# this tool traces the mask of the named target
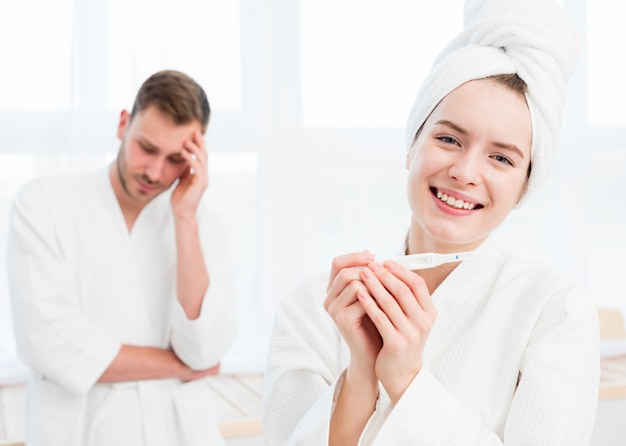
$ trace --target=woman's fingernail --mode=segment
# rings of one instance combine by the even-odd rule
[[[373,278],[372,277],[372,274],[370,270],[367,268],[365,268],[361,270],[361,274],[362,274],[364,278],[369,279]]]
[[[373,263],[367,266],[373,271],[376,272],[380,269],[380,265],[377,263]]]
[[[394,261],[388,260],[384,262],[384,266],[388,269],[391,269],[395,267],[396,265],[396,263]]]

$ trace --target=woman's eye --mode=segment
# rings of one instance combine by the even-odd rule
[[[447,144],[450,144],[459,145],[458,141],[454,138],[449,136],[441,136],[436,138],[439,140]]]
[[[492,158],[499,162],[512,166],[513,166],[513,164],[510,159],[503,155],[494,155]]]

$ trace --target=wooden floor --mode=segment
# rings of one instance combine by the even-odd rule
[[[262,429],[260,416],[261,410],[261,397],[263,381],[262,375],[221,375],[208,379],[211,387],[216,396],[218,417],[220,421],[220,428],[225,438],[250,435],[261,435]],[[599,392],[599,400],[626,399],[626,356],[601,359],[601,380]]]
[[[242,437],[258,437],[262,435],[261,416],[261,401],[263,377],[260,373],[252,375],[218,375],[207,379],[210,388],[215,397],[217,415],[221,432],[225,439],[234,439]],[[599,400],[626,399],[626,356],[614,357],[601,360],[601,367],[602,371],[599,395]],[[24,446],[23,443],[7,443],[0,438],[0,446]]]
[[[221,433],[225,439],[234,441],[238,438],[248,437],[250,438],[262,436],[261,419],[261,401],[263,378],[261,374],[249,375],[223,375],[206,378],[211,390],[214,395],[215,407]],[[0,446],[25,446],[15,439],[8,439],[3,435],[4,429],[0,429]],[[3,422],[2,410],[0,410],[0,427],[4,427]],[[24,384],[20,394],[25,399],[26,393]]]
[[[215,396],[216,406],[216,412],[218,416],[220,430],[225,439],[240,436],[262,435],[261,422],[261,399],[263,380],[262,374],[257,375],[220,375],[208,378],[208,382]]]
[[[626,398],[626,356],[618,356],[620,357],[607,358],[601,359],[601,378],[599,394],[599,399],[602,400],[622,398]]]

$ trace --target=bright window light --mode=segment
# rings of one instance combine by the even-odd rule
[[[192,0],[166,0],[155,3],[150,0],[137,0],[130,2],[123,0],[108,0],[108,108],[114,111],[131,101],[141,82],[152,73],[161,69],[172,68],[186,72],[199,82],[207,92],[212,108],[222,110],[239,110],[241,106],[241,33],[240,2],[229,0],[196,1]]]
[[[0,111],[69,111],[71,100],[71,64],[72,8],[73,0],[31,0],[26,2],[19,0],[3,0],[0,9],[0,58],[3,62],[3,68],[0,73]]]
[[[421,82],[427,74],[438,51],[462,26],[463,0],[444,0],[436,2],[417,2],[413,0],[392,0],[385,2],[370,0],[348,0],[337,2],[330,0],[301,0],[300,20],[303,120],[303,124],[310,127],[391,128],[404,127],[407,116]]]
[[[588,85],[587,92],[587,117],[589,124],[594,127],[620,127],[626,125],[626,2],[622,0],[588,0],[586,5],[587,15],[587,59],[586,64]]]

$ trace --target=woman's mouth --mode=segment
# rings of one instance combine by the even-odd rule
[[[431,192],[436,196],[436,198],[445,203],[449,206],[456,209],[461,209],[470,210],[479,209],[483,207],[481,204],[462,200],[462,199],[447,194],[435,188],[431,188]]]

